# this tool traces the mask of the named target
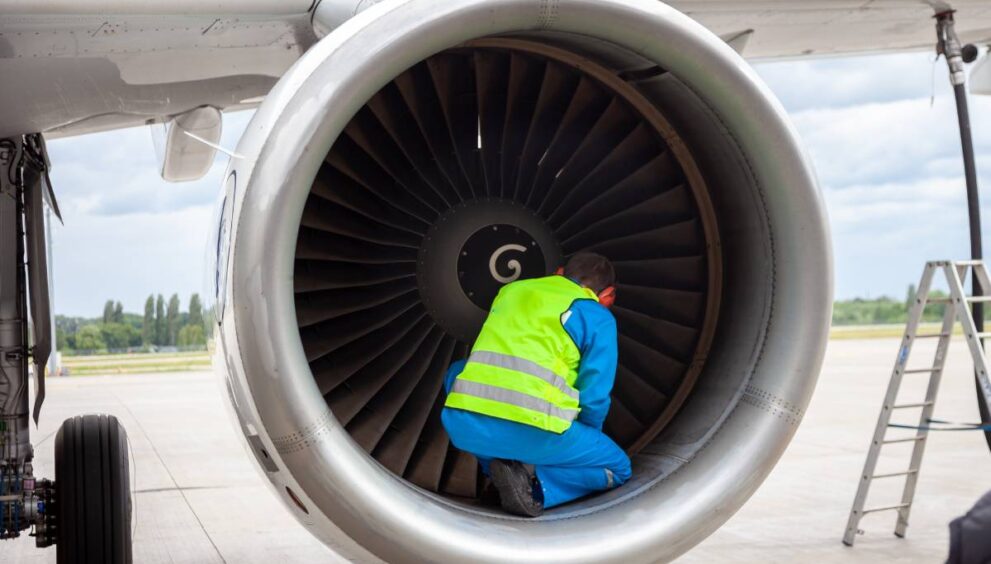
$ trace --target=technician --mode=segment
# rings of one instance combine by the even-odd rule
[[[543,510],[622,484],[632,476],[629,456],[601,430],[609,409],[618,356],[616,321],[609,310],[615,299],[615,270],[605,257],[588,252],[574,255],[554,276],[510,282],[500,290],[467,360],[454,362],[445,378],[446,401],[441,417],[454,446],[475,456],[498,491],[501,505],[509,513],[531,517],[541,516]]]

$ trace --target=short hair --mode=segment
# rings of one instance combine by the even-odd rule
[[[564,267],[564,275],[575,280],[598,293],[615,284],[615,271],[611,262],[604,256],[589,252],[580,252],[569,258]]]

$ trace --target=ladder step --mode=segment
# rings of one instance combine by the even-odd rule
[[[906,508],[910,506],[910,503],[903,503],[901,504],[865,509],[860,512],[862,516],[863,515],[870,513],[890,510],[894,510]]]
[[[975,333],[975,336],[980,339],[991,337],[991,332],[978,332],[980,333]]]
[[[881,474],[877,474],[870,477],[873,479],[893,477],[915,474],[918,472],[918,469],[913,469],[907,471]]]
[[[925,439],[925,436],[914,436],[916,437],[903,438],[887,440],[883,440],[881,444],[890,444],[910,442],[915,442],[920,441]]]
[[[928,298],[926,301],[927,304],[947,304],[952,303],[952,298]]]
[[[969,302],[991,302],[991,296],[969,296],[965,299]]]
[[[953,261],[955,265],[960,266],[977,266],[983,264],[983,260],[978,260],[967,260]]]
[[[951,335],[950,333],[935,333],[931,334],[924,334],[916,335],[914,339],[935,338],[947,337]]]
[[[932,368],[910,369],[903,371],[903,374],[926,373],[936,372],[940,369],[934,367]]]
[[[933,401],[927,401],[927,402],[907,404],[903,404],[895,405],[891,406],[891,409],[903,409],[912,408],[925,407],[933,405]]]

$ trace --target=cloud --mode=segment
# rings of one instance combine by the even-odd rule
[[[146,297],[151,293],[178,294],[185,305],[191,293],[204,294],[204,259],[213,210],[211,206],[197,206],[169,212],[109,216],[78,214],[70,218],[64,227],[56,226],[53,230],[53,241],[55,285],[54,294],[55,311],[64,315],[97,316],[107,299],[120,300],[127,311],[142,312]]]
[[[62,208],[67,214],[118,215],[158,213],[169,213],[186,208],[213,204],[229,157],[218,152],[214,164],[204,178],[193,182],[170,183],[161,179],[151,135],[148,127],[138,127],[50,141],[49,148],[53,164],[52,177]],[[225,115],[221,146],[233,150],[253,112],[240,112]]]
[[[755,65],[758,74],[770,85],[787,109],[792,112],[816,108],[837,108],[918,98],[928,98],[935,88],[941,88],[946,82],[946,66],[942,60],[933,64],[934,54],[927,52],[907,53],[836,58],[820,58],[771,63],[762,63]]]
[[[889,295],[901,297],[910,283],[916,283],[925,260],[970,257],[965,186],[956,111],[943,62],[937,67],[936,102],[930,107],[928,87],[918,77],[931,71],[931,65],[922,53],[874,57],[775,63],[757,67],[774,91],[784,102],[817,169],[832,227],[836,273],[836,297]],[[983,124],[991,124],[991,98],[971,96],[970,101],[980,186],[991,187],[991,130]],[[985,224],[991,215],[991,205],[985,188],[982,209]]]
[[[832,212],[830,218],[834,228],[851,229],[874,229],[878,223],[890,221],[901,222],[903,218],[931,214],[934,222],[942,220],[960,208],[962,177],[928,178],[903,183],[861,184],[847,187],[841,190],[826,191],[827,202]]]
[[[62,315],[97,316],[107,299],[120,300],[127,311],[142,312],[145,298],[151,293],[178,294],[185,305],[191,293],[204,293],[204,258],[215,205],[228,158],[220,153],[204,179],[187,183],[167,183],[159,177],[152,139],[147,126],[50,141],[49,148],[53,166],[52,179],[66,225],[54,227],[53,244],[55,279],[54,290],[55,310]],[[221,146],[234,149],[250,118],[252,111],[225,115]]]
[[[952,99],[939,98],[932,108],[926,99],[912,99],[832,109],[819,109],[796,112],[792,117],[817,166],[823,185],[839,188],[849,185],[870,182],[910,181],[933,175],[945,176],[962,173],[962,160],[956,113]],[[981,135],[975,139],[975,150],[980,155],[991,153],[991,136]],[[974,101],[975,115],[991,115],[991,100],[981,98]],[[986,171],[991,163],[981,162]]]
[[[827,190],[824,194],[831,221],[836,271],[836,294],[838,298],[889,296],[900,298],[909,284],[916,283],[926,260],[967,258],[969,254],[969,239],[963,177],[953,177],[917,180],[913,182],[857,185],[838,190]],[[982,206],[983,217],[991,217],[991,201]]]

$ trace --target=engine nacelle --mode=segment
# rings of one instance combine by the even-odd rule
[[[241,141],[228,175],[217,240],[218,365],[249,448],[287,507],[315,534],[346,557],[392,561],[551,562],[653,561],[673,559],[706,537],[736,511],[765,478],[791,439],[813,391],[828,336],[832,294],[832,265],[827,223],[813,173],[780,105],[738,54],[694,21],[655,0],[416,0],[378,3],[332,30],[286,73],[258,110]],[[438,418],[442,375],[451,360],[464,356],[499,285],[518,278],[548,274],[566,256],[586,248],[606,255],[617,265],[620,362],[607,431],[633,454],[634,478],[617,490],[555,509],[535,521],[513,518],[476,502],[481,481],[474,461],[449,445]],[[341,9],[315,12],[331,28]]]

